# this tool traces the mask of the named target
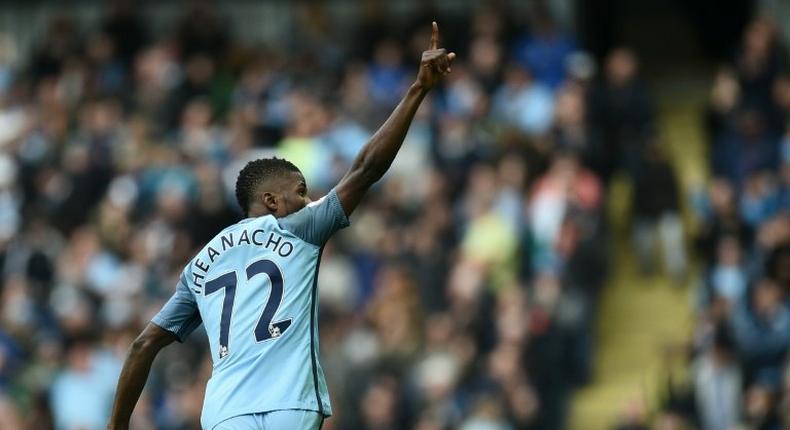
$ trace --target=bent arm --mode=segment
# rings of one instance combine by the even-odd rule
[[[357,206],[368,189],[384,175],[391,165],[401,146],[415,114],[428,90],[418,83],[414,83],[409,89],[406,94],[392,113],[357,156],[350,169],[342,179],[336,188],[337,194],[346,215],[350,215]]]
[[[353,212],[368,189],[384,175],[391,165],[401,146],[415,114],[427,93],[445,76],[451,72],[450,66],[456,55],[438,47],[439,35],[437,23],[433,21],[430,48],[423,52],[417,78],[393,112],[356,157],[349,171],[341,180],[336,189],[338,198],[347,217]]]
[[[176,335],[150,322],[143,331],[131,345],[120,375],[108,429],[128,429],[130,417],[146,382],[154,359],[160,350],[177,339]]]

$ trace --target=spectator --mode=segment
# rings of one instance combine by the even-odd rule
[[[143,18],[140,14],[139,8],[134,8],[132,2],[126,0],[115,0],[111,5],[102,25],[102,32],[108,36],[114,46],[117,56],[124,65],[127,70],[137,55],[143,48],[149,40],[148,30]]]
[[[744,265],[743,256],[743,252],[737,238],[731,237],[725,237],[720,240],[718,247],[718,255],[716,263],[711,269],[710,282],[712,290],[712,294],[716,299],[720,298],[727,302],[727,308],[737,307],[743,304],[745,299],[748,281],[747,270]]]
[[[753,428],[771,430],[778,430],[783,428],[775,409],[776,399],[773,388],[774,387],[756,384],[747,389],[745,403],[745,415],[741,424]]]
[[[768,376],[775,381],[779,379],[780,371],[790,345],[790,313],[782,300],[781,291],[776,283],[768,278],[760,281],[754,290],[753,297],[753,302],[750,307],[741,309],[733,318],[733,327],[739,349],[745,360],[748,380]]]
[[[52,385],[51,401],[56,429],[85,428],[91,430],[104,428],[108,419],[114,393],[114,382],[120,373],[121,363],[119,359],[99,350],[89,342],[82,340],[77,340],[67,349],[67,367],[56,378]]]
[[[530,72],[519,65],[511,64],[506,69],[502,86],[496,92],[493,99],[492,112],[493,118],[505,124],[516,128],[529,135],[541,135],[549,130],[553,113],[553,100],[550,91],[540,83],[535,82]]]
[[[606,58],[603,80],[591,92],[589,110],[591,117],[592,132],[596,140],[604,143],[598,164],[594,168],[606,184],[616,168],[623,168],[633,179],[636,175],[641,155],[646,141],[655,131],[653,103],[638,74],[638,61],[631,49],[619,48],[612,51]]]
[[[374,104],[386,106],[390,106],[397,102],[397,95],[402,93],[406,87],[408,78],[407,73],[403,64],[403,53],[399,44],[393,40],[384,40],[378,44],[374,52],[373,63],[368,67],[367,80],[369,85],[368,90]]]
[[[536,181],[528,205],[528,217],[532,240],[534,244],[533,257],[533,264],[536,271],[552,270],[557,262],[555,251],[555,245],[559,239],[563,222],[573,209],[593,212],[601,205],[601,189],[597,178],[593,173],[579,165],[578,159],[574,155],[568,154],[558,154],[547,172]]]
[[[778,209],[777,192],[772,175],[768,172],[756,172],[747,179],[741,196],[740,209],[743,219],[753,227],[762,224],[774,215]]]
[[[654,265],[653,252],[657,237],[660,242],[664,262],[670,275],[678,282],[682,282],[686,274],[686,263],[683,225],[679,211],[679,186],[673,170],[658,144],[654,143],[647,147],[641,164],[635,177],[633,202],[634,232],[632,236],[643,273],[651,273]]]
[[[700,427],[704,430],[725,430],[733,428],[737,423],[742,403],[741,394],[742,379],[736,360],[734,345],[726,330],[721,329],[716,332],[713,346],[702,356],[697,359],[693,365],[694,381],[694,391],[696,395],[696,406],[700,419]]]
[[[531,34],[523,36],[516,44],[514,56],[525,68],[532,70],[537,81],[555,90],[566,80],[566,63],[571,54],[577,49],[575,40],[569,35],[565,34],[554,21],[549,11],[547,2],[537,2],[533,8],[530,21]]]
[[[710,187],[708,208],[705,209],[703,224],[698,240],[698,246],[708,265],[713,264],[716,259],[718,242],[725,236],[734,236],[743,247],[753,239],[753,231],[742,219],[736,205],[736,195],[731,183],[723,179],[714,179]]]
[[[769,111],[771,104],[771,92],[773,84],[780,70],[780,59],[781,53],[777,43],[777,31],[773,21],[758,18],[751,22],[747,27],[743,35],[742,45],[736,55],[734,61],[741,87],[743,88],[743,104],[764,113]]]

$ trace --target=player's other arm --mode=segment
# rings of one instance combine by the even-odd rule
[[[120,375],[109,425],[107,429],[128,429],[131,415],[149,375],[151,366],[156,356],[161,349],[178,339],[174,333],[163,329],[150,322],[143,331],[134,341],[129,350]]]
[[[350,169],[342,179],[336,188],[337,195],[345,213],[350,216],[368,189],[384,175],[391,165],[401,146],[409,127],[418,108],[425,96],[442,78],[450,72],[450,65],[456,55],[438,47],[438,27],[435,21],[432,25],[432,36],[429,50],[423,52],[420,67],[417,78],[390,116],[372,137],[355,159]]]
[[[108,428],[113,429],[128,429],[130,417],[148,377],[152,363],[161,349],[176,340],[183,342],[188,335],[202,322],[195,299],[187,285],[186,279],[189,279],[189,266],[188,264],[177,285],[174,293],[168,301],[137,338],[133,341],[123,366],[116,391],[115,399]]]

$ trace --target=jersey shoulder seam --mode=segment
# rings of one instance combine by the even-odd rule
[[[296,239],[317,249],[319,249],[323,246],[315,244],[304,239],[299,236],[290,230],[284,227],[279,221],[280,220],[275,220],[277,221],[277,225],[279,228],[281,230],[288,233],[288,234]]]

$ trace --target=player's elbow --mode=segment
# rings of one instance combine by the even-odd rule
[[[133,341],[130,347],[129,355],[144,355],[149,354],[157,350],[155,341],[150,336],[143,332]]]

